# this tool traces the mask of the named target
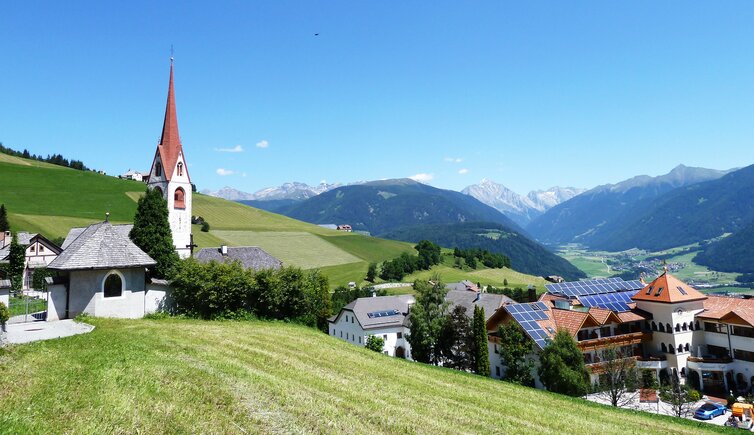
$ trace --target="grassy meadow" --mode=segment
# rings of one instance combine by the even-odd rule
[[[0,433],[451,433],[696,434],[721,430],[712,425],[608,407],[456,371],[399,360],[360,348],[305,327],[277,322],[213,322],[176,319],[154,320],[85,319],[96,327],[92,333],[67,338],[9,347],[0,351]]]

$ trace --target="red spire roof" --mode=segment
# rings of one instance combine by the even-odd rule
[[[178,127],[176,108],[174,92],[173,67],[172,57],[171,59],[169,87],[162,134],[158,148],[162,163],[166,179],[170,180],[175,169],[178,158],[182,151]]]

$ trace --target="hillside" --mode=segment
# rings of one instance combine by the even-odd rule
[[[450,370],[394,359],[349,344],[308,328],[277,322],[212,322],[174,319],[160,320],[130,320],[86,319],[97,328],[89,334],[19,346],[0,351],[0,402],[4,404],[0,417],[1,432],[22,433],[474,433],[697,434],[721,429],[709,424],[618,409]]]
[[[726,233],[735,233],[754,221],[754,164],[728,174],[721,178],[680,188],[659,197],[646,206],[639,215],[628,221],[626,225],[615,231],[611,237],[594,244],[596,248],[616,251],[637,247],[642,249],[657,250],[699,242],[718,237]]]
[[[694,262],[708,267],[712,269],[727,272],[754,273],[754,221],[741,230],[729,236],[705,246],[694,258]]]
[[[675,189],[722,177],[727,171],[688,167],[679,165],[667,174],[658,177],[638,176],[616,184],[610,184],[596,187],[554,207],[532,221],[527,227],[527,231],[542,242],[553,244],[578,243],[600,249],[610,249],[605,246],[614,242],[616,232],[623,230],[631,232],[630,225],[652,205],[658,197]],[[686,243],[677,243],[673,246],[681,245]]]
[[[518,226],[498,211],[469,196],[453,191],[439,189],[407,179],[397,179],[371,182],[359,185],[344,186],[328,191],[302,202],[279,211],[290,217],[317,224],[349,224],[356,230],[368,231],[373,235],[381,236],[395,230],[420,225],[428,225],[483,221],[501,224],[520,231]]]
[[[219,246],[224,243],[232,246],[249,245],[260,246],[287,264],[307,268],[319,268],[329,276],[333,285],[360,280],[364,277],[369,263],[393,258],[404,252],[415,252],[410,244],[331,230],[229,201],[195,193],[193,213],[204,217],[211,224],[211,233],[200,232],[198,225],[194,227],[195,242],[201,247]],[[64,237],[70,228],[104,220],[106,212],[110,212],[110,220],[119,223],[131,222],[136,209],[136,202],[146,188],[143,183],[72,169],[0,154],[0,203],[6,204],[13,229],[41,233],[50,238]]]
[[[475,247],[507,255],[511,260],[511,268],[524,273],[541,276],[558,275],[570,280],[587,277],[584,273],[566,260],[551,252],[539,244],[516,232],[511,230],[505,226],[493,223],[463,223],[448,225],[436,225],[408,228],[388,233],[386,237],[415,242],[424,239],[430,240],[442,246],[465,248]]]

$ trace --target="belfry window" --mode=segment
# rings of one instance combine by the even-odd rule
[[[183,174],[183,163],[181,162],[179,162],[177,166],[177,174],[178,176],[182,176]]]
[[[180,187],[175,190],[174,197],[174,208],[185,208],[185,191]]]

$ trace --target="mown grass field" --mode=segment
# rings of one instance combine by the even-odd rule
[[[0,349],[0,432],[13,433],[448,433],[699,434],[720,429],[707,424],[613,408],[450,370],[398,360],[360,348],[308,328],[275,322],[212,322],[176,319],[156,320],[88,319],[97,328],[90,334]]]
[[[293,264],[306,269],[360,262],[361,259],[313,234],[300,231],[296,232],[270,231],[259,232],[255,231],[211,231],[212,235],[224,240],[231,246],[259,246],[272,255],[281,260],[286,264]]]

